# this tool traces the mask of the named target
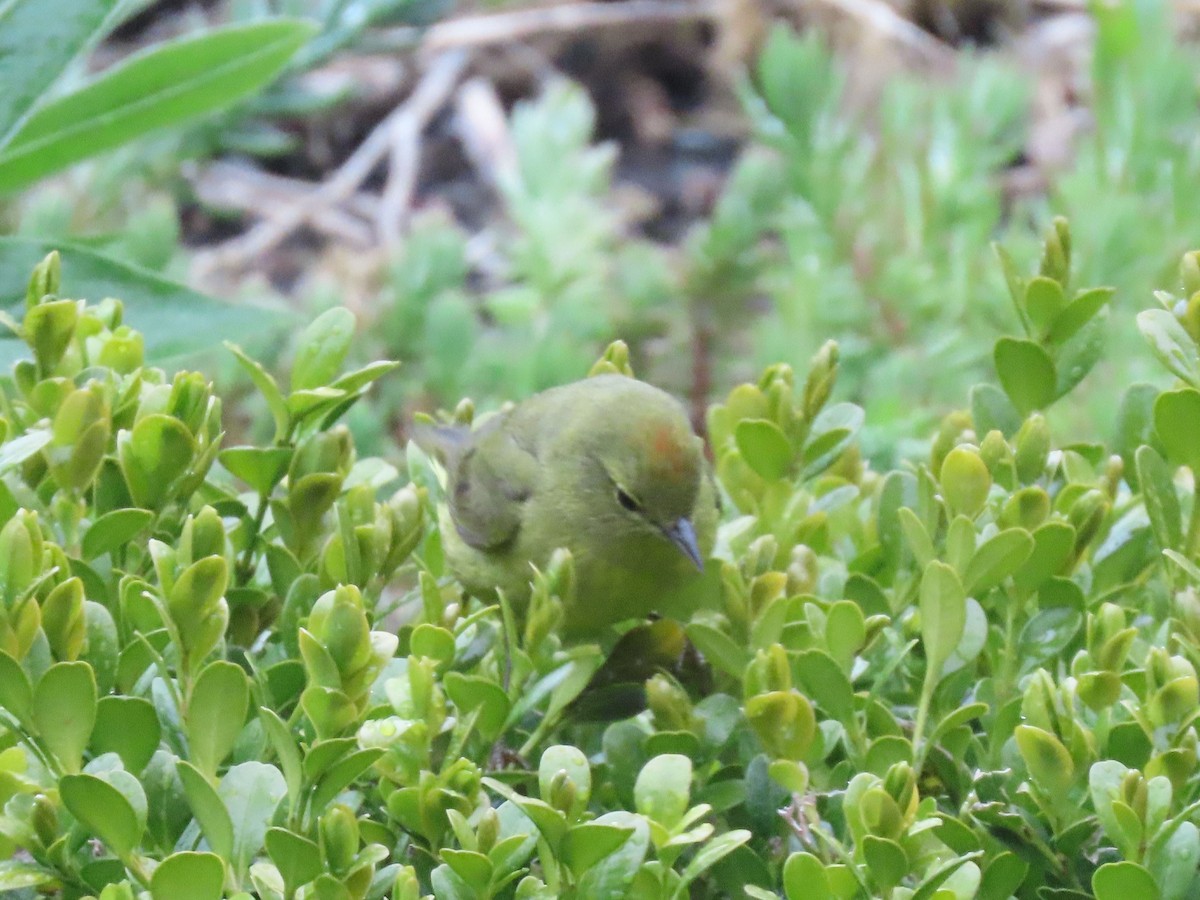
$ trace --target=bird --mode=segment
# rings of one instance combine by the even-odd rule
[[[555,550],[565,548],[573,558],[576,588],[564,609],[561,631],[566,639],[589,638],[627,619],[642,619],[687,601],[688,589],[696,584],[714,547],[720,503],[702,439],[693,430],[682,405],[666,391],[622,374],[602,374],[542,391],[488,418],[474,429],[461,425],[417,425],[414,435],[417,444],[441,462],[446,472],[446,498],[439,508],[439,523],[447,566],[470,595],[491,600],[500,590],[519,612],[529,599],[534,567],[544,570]]]

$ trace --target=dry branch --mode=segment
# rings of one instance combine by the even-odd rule
[[[954,49],[902,16],[891,6],[882,0],[819,0],[823,5],[861,23],[900,47],[910,51],[920,58],[922,62],[940,68],[952,69],[956,59]]]
[[[280,210],[269,219],[258,224],[244,234],[220,245],[197,259],[197,266],[203,271],[226,267],[239,267],[274,248],[292,232],[322,211],[341,203],[354,194],[375,168],[396,145],[398,134],[414,130],[418,134],[450,96],[467,64],[467,54],[461,50],[451,50],[436,58],[409,97],[378,124],[354,152],[327,180],[316,186],[299,202]],[[388,205],[386,195],[380,209]],[[414,158],[417,148],[409,146]],[[398,199],[393,195],[391,202],[396,205]]]

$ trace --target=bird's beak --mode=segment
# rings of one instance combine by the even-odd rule
[[[664,527],[664,533],[695,565],[699,570],[703,571],[704,564],[698,544],[696,535],[693,525],[687,517],[681,518],[671,525]]]

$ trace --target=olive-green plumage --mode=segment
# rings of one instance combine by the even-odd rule
[[[419,430],[417,441],[440,456],[448,471],[447,502],[440,515],[443,543],[450,568],[472,595],[489,597],[498,589],[520,606],[528,598],[532,567],[544,568],[556,548],[565,547],[573,554],[576,578],[575,600],[565,612],[564,633],[586,637],[608,625],[669,608],[694,583],[714,543],[718,512],[715,488],[703,452],[702,440],[693,433],[681,405],[664,391],[628,377],[603,375],[545,391],[491,418],[475,430],[440,427]]]

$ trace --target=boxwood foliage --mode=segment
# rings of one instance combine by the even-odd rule
[[[855,450],[862,410],[834,401],[838,348],[826,344],[803,375],[777,365],[710,408],[708,427],[726,517],[690,622],[659,621],[586,645],[564,645],[554,627],[573,586],[568,554],[533,575],[534,593],[525,611],[467,601],[444,566],[434,513],[440,471],[412,445],[402,463],[360,458],[339,418],[392,363],[342,371],[356,323],[346,310],[329,311],[302,336],[287,387],[231,345],[264,397],[276,429],[268,446],[225,446],[220,401],[203,374],[149,369],[119,302],[63,299],[56,256],[34,271],[21,320],[8,322],[31,349],[4,388],[0,434],[0,888],[14,895],[187,900],[309,898],[830,898],[1187,898],[1200,892],[1197,757],[1200,549],[1200,255],[1183,258],[1181,297],[1165,294],[1137,319],[1150,351],[1175,381],[1168,390],[1136,384],[1118,401],[1120,426],[1110,447],[1054,439],[1042,411],[1068,394],[1100,357],[1109,291],[1070,285],[1070,232],[1061,220],[1049,230],[1039,271],[1022,274],[1000,253],[1014,306],[1014,333],[994,342],[995,383],[971,386],[965,408],[946,417],[924,460],[887,473],[872,471]],[[619,343],[595,370],[629,371]]]

